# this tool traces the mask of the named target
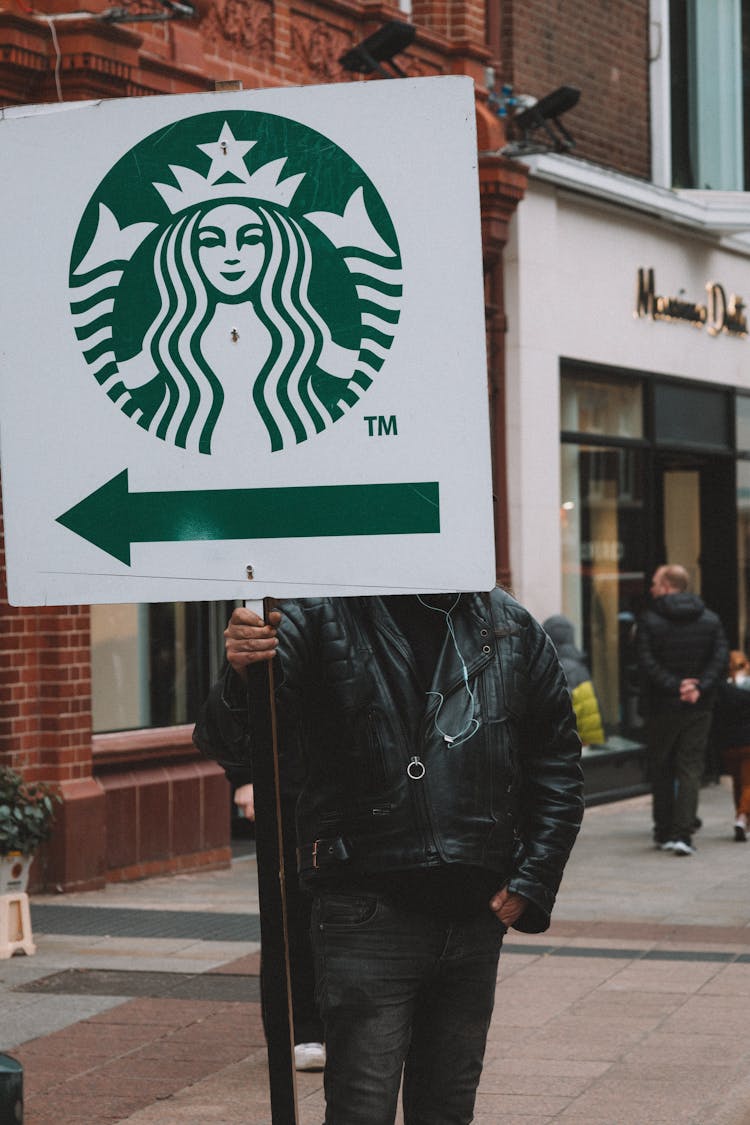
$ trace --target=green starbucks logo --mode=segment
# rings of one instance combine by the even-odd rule
[[[292,120],[250,110],[202,114],[165,127],[140,142],[109,171],[87,205],[74,240],[69,279],[75,330],[91,373],[113,403],[143,429],[176,447],[208,454],[222,448],[222,427],[230,417],[273,451],[285,449],[325,430],[359,400],[383,367],[397,327],[402,293],[402,270],[397,238],[384,202],[362,168],[325,136]]]

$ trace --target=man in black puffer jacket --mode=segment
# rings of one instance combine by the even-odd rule
[[[225,634],[229,670],[212,692],[194,734],[199,747],[219,760],[231,761],[248,722],[253,753],[262,752],[252,737],[259,661],[275,658],[281,771],[304,764],[296,815],[300,877],[313,896],[312,931],[318,994],[326,1037],[326,1125],[393,1125],[402,1075],[405,1125],[469,1125],[493,1006],[500,946],[508,925],[529,933],[546,930],[564,867],[580,825],[583,804],[580,750],[569,694],[552,644],[536,621],[508,595],[497,589],[490,594],[434,595],[289,601],[265,623],[249,609],[235,609]]]
[[[696,819],[700,785],[704,770],[705,753],[717,688],[725,673],[728,657],[727,644],[720,620],[697,595],[688,592],[689,576],[682,566],[670,565],[657,568],[651,583],[652,603],[639,620],[637,632],[638,661],[642,679],[642,710],[647,719],[647,747],[653,799],[654,838],[658,847],[682,857],[694,854],[692,834]]]

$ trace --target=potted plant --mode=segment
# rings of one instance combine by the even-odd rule
[[[49,838],[54,820],[55,804],[62,800],[50,785],[42,782],[27,782],[10,767],[0,765],[0,894],[4,894],[25,891],[32,859],[40,844]]]

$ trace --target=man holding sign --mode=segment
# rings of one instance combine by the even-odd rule
[[[507,928],[539,933],[546,929],[565,865],[580,825],[583,804],[580,747],[565,679],[549,639],[536,621],[505,592],[288,601],[265,622],[250,609],[236,609],[225,632],[228,672],[211,693],[194,736],[200,748],[221,760],[231,759],[238,745],[252,745],[255,754],[271,752],[253,739],[253,717],[264,704],[257,671],[264,661],[275,660],[281,770],[303,774],[296,815],[300,880],[313,896],[312,929],[318,996],[326,1038],[326,1125],[393,1125],[402,1076],[405,1125],[462,1125],[471,1121],[493,1005],[500,947]]]

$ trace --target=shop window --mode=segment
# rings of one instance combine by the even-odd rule
[[[643,450],[564,443],[561,448],[563,612],[575,625],[579,645],[586,651],[608,736],[633,734],[640,724],[637,708],[638,680],[633,643],[633,625],[643,597],[645,574],[645,512],[643,498]]]
[[[565,432],[630,439],[637,439],[643,437],[643,423],[642,390],[640,382],[601,381],[566,373],[562,377],[561,392],[561,430]]]
[[[654,388],[654,439],[658,444],[672,446],[691,445],[705,448],[726,449],[730,448],[730,397],[726,392],[710,388],[690,387],[675,383],[655,383]]]
[[[233,603],[162,603],[146,605],[96,605],[91,607],[91,639],[93,728],[96,733],[175,725],[194,721],[210,684],[218,674],[222,660],[224,627]]]
[[[737,395],[735,402],[735,442],[737,451],[741,453],[750,454],[750,396],[744,395]]]
[[[747,86],[750,69],[750,1],[743,0],[660,0],[657,6],[664,25],[668,24],[668,37],[661,33],[669,47],[657,56],[669,60],[669,112],[664,116],[670,127],[671,186],[688,189],[741,191],[750,188],[750,145],[747,140],[750,123],[750,91]],[[652,89],[658,98],[663,87],[652,74]]]

